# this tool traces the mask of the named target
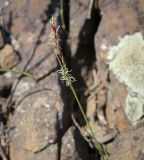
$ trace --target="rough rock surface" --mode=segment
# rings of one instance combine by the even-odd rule
[[[19,57],[19,55],[13,50],[12,46],[7,44],[8,45],[5,45],[3,49],[0,50],[0,67],[3,68],[10,68],[8,69],[12,68],[18,64],[20,60]]]
[[[42,89],[36,90],[30,93],[23,98],[16,107],[15,114],[11,121],[11,125],[15,127],[15,128],[11,134],[11,142],[10,153],[11,159],[21,159],[27,159],[28,155],[26,154],[21,155],[19,158],[18,157],[14,148],[19,148],[19,152],[26,150],[27,150],[30,155],[31,155],[31,159],[35,159],[36,155],[39,155],[37,154],[33,154],[39,152],[42,150],[46,149],[49,154],[49,158],[50,157],[56,156],[56,145],[53,145],[49,146],[49,141],[51,141],[56,135],[55,127],[56,123],[56,116],[57,110],[55,107],[56,100],[57,98],[56,91],[49,89],[43,88],[43,91]],[[46,153],[42,151],[40,156],[42,156]]]
[[[144,122],[142,121],[143,122],[139,122],[136,126],[132,126],[130,127],[116,139],[113,146],[109,147],[109,151],[113,150],[113,154],[110,157],[111,160],[124,160],[122,159],[129,160],[129,159],[136,160],[142,160],[144,157],[144,149],[143,151],[144,145],[144,133],[143,135]]]
[[[118,44],[119,38],[124,36],[127,34],[133,34],[138,31],[143,31],[143,25],[144,27],[143,18],[143,13],[142,11],[144,7],[142,0],[134,1],[136,0],[128,1],[130,0],[122,1],[124,0],[117,1],[119,0],[113,0],[115,1],[109,0],[111,1],[100,1],[99,5],[100,5],[102,15],[102,19],[97,33],[95,38],[97,61],[96,63],[99,77],[104,83],[104,85],[107,91],[107,95],[106,108],[105,112],[109,127],[112,128],[116,127],[119,131],[118,139],[115,140],[114,143],[110,144],[114,148],[108,152],[112,153],[110,159],[117,159],[121,160],[123,159],[127,160],[131,159],[134,160],[141,159],[142,153],[141,149],[142,149],[144,145],[142,141],[144,136],[142,133],[144,130],[142,126],[137,130],[133,130],[130,123],[127,118],[124,112],[124,109],[126,102],[127,91],[125,86],[121,84],[115,77],[111,71],[108,71],[107,60],[108,51],[111,46]],[[137,143],[135,142],[132,137],[136,134],[141,140]],[[134,148],[137,148],[137,151],[134,151]]]
[[[48,21],[52,14],[56,16],[59,22],[59,0],[41,0],[40,2],[35,0],[17,0],[7,1],[1,0],[0,5],[4,7],[2,14],[3,22],[0,26],[4,30],[2,35],[0,31],[0,66],[8,67],[26,71],[32,73],[33,78],[26,77],[13,73],[0,73],[0,108],[0,119],[9,130],[3,134],[6,135],[9,133],[9,138],[7,143],[6,154],[10,160],[42,160],[46,159],[55,160],[59,159],[64,160],[99,160],[96,151],[92,149],[87,141],[88,130],[78,109],[75,101],[68,88],[65,87],[63,83],[58,80],[57,69],[57,62],[52,52],[49,40],[50,27]],[[143,0],[107,0],[109,1],[99,0],[99,5],[95,2],[94,7],[90,8],[88,0],[78,0],[80,1],[71,0],[69,5],[64,3],[64,18],[67,31],[61,30],[59,32],[62,44],[62,49],[67,63],[76,79],[75,86],[91,125],[97,137],[106,143],[110,156],[110,160],[142,160],[144,153],[143,148],[144,136],[143,134],[144,128],[142,119],[135,126],[131,126],[124,112],[127,91],[124,85],[120,84],[113,74],[108,71],[107,60],[107,55],[109,47],[117,44],[119,37],[123,37],[124,35],[141,31],[144,26],[144,5]],[[117,135],[110,134],[110,129],[118,129]],[[73,113],[75,122],[71,117]],[[105,136],[108,137],[105,142]]]

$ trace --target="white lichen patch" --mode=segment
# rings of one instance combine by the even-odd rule
[[[108,49],[108,47],[104,44],[102,44],[100,48],[102,49],[100,50],[104,50],[104,51]]]
[[[144,113],[144,105],[142,100],[136,97],[131,97],[133,96],[128,95],[126,99],[125,114],[126,112],[127,117],[129,120],[130,121],[133,123],[134,123],[139,120],[139,119],[143,117]]]
[[[142,98],[144,97],[144,41],[142,33],[138,32],[132,35],[127,35],[123,37],[125,38],[120,39],[120,41],[118,45],[111,47],[107,57],[109,65],[109,69],[112,70],[115,75],[120,82],[126,85],[130,92],[131,92],[137,95]]]
[[[18,96],[22,95],[26,92],[30,90],[30,88],[34,87],[35,83],[34,85],[34,82],[21,80],[17,86],[15,91],[15,95]]]

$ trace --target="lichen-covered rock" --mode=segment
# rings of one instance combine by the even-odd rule
[[[108,1],[100,1],[100,6],[102,15],[102,19],[98,29],[98,31],[95,38],[96,42],[96,46],[97,54],[96,54],[98,61],[97,59],[97,64],[99,73],[98,73],[103,80],[107,79],[106,68],[107,54],[109,50],[109,47],[117,44],[118,42],[119,37],[123,37],[124,36],[128,33],[128,34],[132,34],[139,30],[141,30],[141,28],[144,24],[141,23],[141,25],[139,24],[138,15],[139,14],[140,14],[143,9],[143,0],[137,0],[139,1],[131,0],[132,1],[126,0],[119,0],[121,1],[115,0],[110,0]]]
[[[107,83],[104,83],[107,89],[108,88],[107,96],[106,115],[110,127],[117,126],[120,131],[124,131],[129,125],[129,123],[127,120],[125,116],[124,110],[126,97],[127,95],[127,90],[123,88],[125,87],[126,88],[124,85],[119,84],[119,82],[112,73],[112,71],[108,71],[108,61],[107,59],[108,53],[111,47],[115,45],[118,45],[119,39],[120,37],[131,36],[138,31],[141,32],[144,25],[143,20],[142,22],[143,12],[143,0],[137,0],[139,1],[131,0],[132,1],[126,0],[120,0],[122,1],[114,0],[113,0],[106,1],[100,1],[99,5],[100,5],[102,15],[102,19],[98,29],[98,31],[95,38],[96,42],[96,46],[97,54],[96,52],[97,60],[96,64],[97,66],[98,74],[100,78],[103,82],[107,82],[107,78],[109,80],[109,84],[108,86]],[[125,51],[125,55],[126,59],[121,60],[121,61],[120,65],[127,61],[129,65],[129,57],[127,53],[127,51]],[[137,74],[136,71],[140,69],[135,70],[132,75],[132,79],[135,79],[135,83],[141,86],[143,85],[143,81],[141,84],[138,84],[136,78],[135,74]],[[122,71],[122,75],[118,73],[120,76],[127,75],[126,70],[125,68],[123,73]],[[116,71],[118,71],[118,68],[114,67],[112,68]],[[141,34],[140,39],[144,39],[141,37],[143,33],[138,33]],[[136,87],[132,90],[139,90]],[[129,45],[128,43],[127,48],[129,48],[130,44]],[[140,47],[138,50],[142,50]],[[115,59],[116,57],[111,56]],[[129,92],[131,90],[129,87]],[[142,64],[141,67],[139,68],[142,68]],[[142,90],[140,87],[139,89]],[[139,43],[142,44],[142,42]],[[141,70],[143,73],[142,69]]]
[[[119,44],[119,38],[128,35],[132,35],[137,32],[141,32],[144,25],[143,17],[143,13],[144,5],[143,0],[136,0],[138,1],[133,0],[129,1],[130,0],[110,0],[106,1],[99,1],[99,3],[102,15],[102,19],[95,37],[96,52],[97,60],[96,64],[97,66],[97,71],[100,78],[104,83],[107,89],[106,114],[109,128],[117,127],[120,133],[118,137],[123,137],[118,142],[117,138],[113,143],[109,144],[110,145],[116,144],[115,145],[112,150],[109,150],[110,155],[110,159],[115,160],[130,160],[128,159],[136,160],[143,155],[138,155],[135,150],[130,148],[130,144],[132,147],[131,138],[131,133],[128,129],[131,125],[128,120],[124,111],[125,109],[127,93],[128,92],[125,85],[121,84],[112,72],[111,70],[108,70],[108,63],[107,58],[110,47],[114,46]],[[139,150],[141,153],[140,149],[144,145],[139,144],[135,147],[139,148]],[[142,128],[136,133],[133,134],[142,134],[139,132],[143,132]],[[127,132],[127,136],[121,135],[127,130]],[[116,145],[120,147],[115,149],[115,148]],[[136,79],[134,71],[133,76]],[[125,52],[125,56],[127,56],[127,52]],[[128,57],[125,61],[129,61]],[[127,48],[130,47],[128,43]],[[123,63],[123,61],[120,62]],[[132,143],[135,144],[135,142]],[[107,83],[108,80],[108,85]],[[141,85],[144,83],[140,84]]]
[[[111,47],[110,52],[109,50],[108,57],[109,69],[112,70],[115,75],[120,82],[125,84],[127,86],[131,93],[135,93],[141,97],[143,97],[144,93],[144,56],[143,52],[144,46],[144,40],[142,34],[142,33],[136,33],[132,35],[127,35],[123,38],[122,38],[117,46],[115,46]]]
[[[27,92],[31,90],[29,89],[33,89],[31,88],[35,87],[36,83],[30,78],[26,77],[24,78],[20,81],[16,87],[14,95],[17,96],[21,96],[25,94]]]
[[[131,97],[133,96],[128,95],[126,99],[126,101],[125,112],[129,120],[133,123],[134,123],[140,119],[144,114],[144,102],[140,99],[136,97]]]
[[[143,110],[143,106],[144,100],[143,101],[144,89],[144,63],[143,65],[144,57],[143,51],[144,45],[144,41],[142,33],[139,32],[132,35],[127,35],[123,38],[120,41],[118,45],[111,47],[108,56],[109,69],[112,70],[118,81],[124,84],[125,84],[128,89],[129,94],[127,97],[126,101],[125,112],[129,120],[133,123],[140,119],[144,114]]]

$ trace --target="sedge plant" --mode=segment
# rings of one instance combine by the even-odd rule
[[[50,21],[51,30],[50,37],[51,44],[53,44],[53,52],[55,55],[59,64],[60,68],[60,70],[58,70],[58,72],[61,76],[61,78],[60,79],[65,81],[66,85],[67,86],[69,87],[75,98],[77,102],[78,106],[87,126],[90,131],[91,138],[93,139],[94,145],[95,147],[99,152],[101,156],[101,160],[108,160],[108,154],[105,147],[102,143],[99,143],[90,124],[87,118],[85,113],[84,112],[83,108],[79,99],[72,83],[73,81],[74,83],[75,79],[70,73],[72,71],[68,69],[65,62],[63,55],[61,51],[58,35],[58,31],[59,27],[57,27],[54,16],[52,17]]]

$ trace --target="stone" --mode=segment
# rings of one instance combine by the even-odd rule
[[[52,138],[56,137],[56,129],[55,131],[56,119],[57,109],[55,108],[54,103],[55,96],[54,91],[44,90],[40,90],[42,91],[34,91],[30,94],[29,94],[19,102],[17,107],[16,108],[15,113],[11,120],[11,126],[14,126],[15,128],[10,134],[10,156],[12,160],[16,159],[21,160],[29,159],[30,160],[34,160],[36,156],[35,152],[36,153],[39,153],[39,151],[42,158],[46,153],[50,156],[48,157],[54,156],[54,158],[57,154],[57,149],[56,145],[49,145],[49,140],[50,142]],[[19,151],[18,153],[16,149],[20,150]]]
[[[74,127],[72,128],[70,128],[67,132],[63,138],[62,142],[61,153],[61,160],[65,160],[69,159],[70,160],[74,160],[78,158],[78,154],[76,150],[74,136],[73,138]]]
[[[18,55],[13,49],[11,45],[7,44],[4,48],[0,50],[0,67],[2,68],[6,68],[10,69],[17,65],[19,63],[20,59]]]
[[[140,99],[139,98],[128,95],[127,95],[125,108],[125,112],[127,116],[127,117],[132,124],[136,123],[138,121],[143,117],[144,113],[144,102]]]
[[[112,150],[113,154],[110,155],[110,160],[142,160],[141,157],[143,157],[144,138],[144,121],[142,121],[137,124],[138,125],[132,126],[126,130],[125,131],[125,132],[120,135],[119,136],[116,140],[114,144],[108,147],[108,151],[111,152]]]
[[[107,57],[108,59],[109,69],[112,70],[115,75],[119,81],[120,82],[126,85],[126,86],[131,94],[137,94],[138,97],[143,97],[144,91],[144,81],[143,83],[144,77],[143,78],[144,72],[144,67],[143,63],[144,59],[143,51],[144,45],[144,40],[143,36],[141,32],[138,32],[131,35],[127,35],[122,38],[117,46],[115,46],[111,47]]]

